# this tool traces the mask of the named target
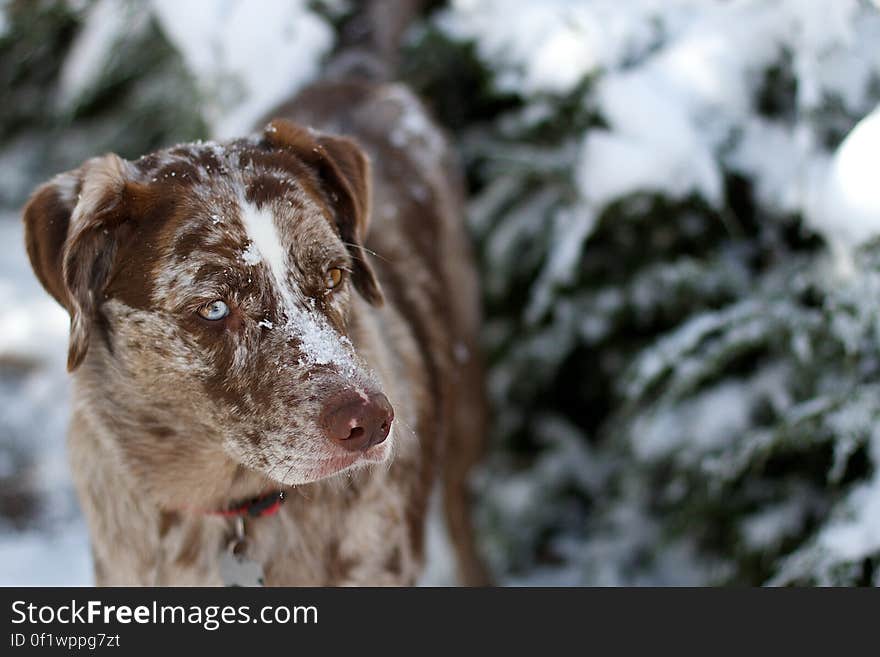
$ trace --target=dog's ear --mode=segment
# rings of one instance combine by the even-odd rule
[[[315,170],[334,208],[336,222],[340,235],[353,257],[353,282],[364,298],[373,305],[382,305],[384,298],[372,268],[367,260],[363,246],[370,223],[370,164],[367,155],[354,141],[343,137],[325,135],[308,130],[284,119],[274,119],[264,130],[264,139],[270,146],[292,151],[297,157]]]
[[[116,229],[126,218],[124,207],[130,175],[130,164],[112,153],[86,161],[79,169],[59,175],[36,190],[23,210],[26,247],[34,271],[45,288],[70,313],[71,325],[67,367],[70,372],[81,363],[87,352],[90,333],[117,249]]]

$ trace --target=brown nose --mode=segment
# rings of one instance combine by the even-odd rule
[[[327,400],[321,414],[320,422],[328,438],[348,451],[363,451],[374,445],[382,443],[388,436],[394,416],[392,407],[386,396],[380,392],[364,395],[352,390],[344,390],[337,393]]]

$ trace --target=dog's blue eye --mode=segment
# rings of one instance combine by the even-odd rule
[[[207,320],[216,321],[225,318],[229,313],[229,307],[223,300],[216,300],[204,306],[198,311],[201,317]]]

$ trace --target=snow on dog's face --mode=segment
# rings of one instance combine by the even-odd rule
[[[368,221],[368,163],[360,149],[348,140],[315,134],[278,119],[260,136],[222,144],[202,143],[180,146],[129,162],[112,155],[96,158],[40,187],[25,209],[28,249],[35,270],[45,287],[72,315],[68,366],[99,373],[107,420],[121,434],[146,430],[157,439],[123,446],[128,461],[138,468],[162,468],[172,477],[216,461],[219,454],[285,485],[314,481],[364,462],[385,460],[390,450],[391,407],[357,353],[358,305],[382,303],[381,292],[361,247]],[[377,439],[357,433],[363,422],[376,422]]]

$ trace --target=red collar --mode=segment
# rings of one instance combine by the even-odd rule
[[[225,517],[235,517],[248,516],[253,518],[269,516],[274,514],[279,510],[285,499],[285,494],[283,490],[276,490],[264,495],[256,497],[238,505],[221,510],[215,510],[205,512],[211,515],[217,515]]]

